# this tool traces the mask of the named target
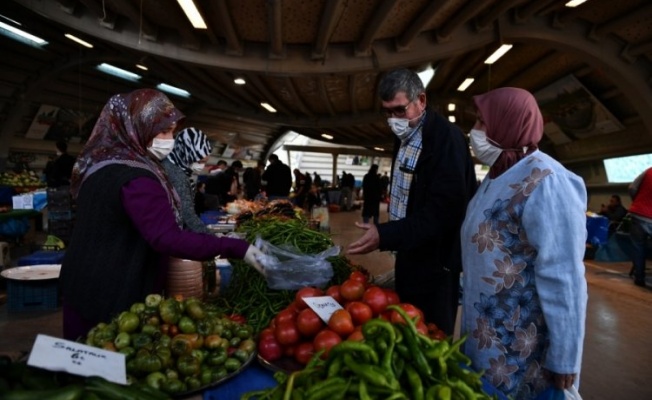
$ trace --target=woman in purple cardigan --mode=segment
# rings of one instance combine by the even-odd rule
[[[174,143],[173,133],[183,116],[163,93],[151,89],[140,89],[130,93],[114,95],[105,106],[86,145],[77,159],[71,181],[71,192],[77,203],[76,221],[70,244],[63,259],[60,279],[63,296],[63,337],[74,341],[84,335],[97,323],[109,320],[136,302],[141,302],[148,293],[163,293],[170,257],[198,260],[207,260],[216,257],[243,259],[262,273],[262,268],[256,259],[261,252],[242,239],[224,238],[182,230],[178,196],[168,180],[160,162],[172,150]]]

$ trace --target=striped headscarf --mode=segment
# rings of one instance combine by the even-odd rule
[[[193,127],[188,127],[179,132],[175,140],[174,148],[167,158],[171,163],[176,165],[182,169],[189,178],[192,174],[191,164],[202,159],[211,153],[212,147],[206,135],[200,130]]]
[[[489,170],[489,176],[493,179],[500,175],[524,157],[538,149],[538,145],[543,135],[543,118],[537,103],[533,95],[524,89],[509,87],[504,87],[493,90],[481,95],[472,97],[475,105],[486,127],[487,138],[504,150]]]
[[[171,205],[177,216],[180,202],[176,192],[169,182],[160,161],[150,156],[147,150],[148,144],[159,134],[169,129],[175,123],[181,120],[185,117],[162,92],[152,89],[140,89],[129,93],[113,95],[104,107],[94,127],[90,137],[78,157],[73,169],[71,180],[71,194],[76,198],[84,181],[95,172],[108,165],[119,164],[147,170],[156,176],[167,193]]]

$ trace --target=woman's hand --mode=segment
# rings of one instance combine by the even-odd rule
[[[264,255],[264,253],[256,247],[252,245],[249,245],[248,249],[245,255],[244,260],[246,263],[250,265],[263,275],[265,275],[264,268],[260,262],[258,261],[260,257]]]
[[[552,382],[557,389],[561,390],[568,389],[571,385],[572,387],[576,374],[559,374],[552,372],[550,372]]]

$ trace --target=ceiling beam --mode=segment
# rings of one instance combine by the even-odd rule
[[[105,3],[99,4],[93,0],[79,0],[81,4],[85,6],[88,10],[95,14],[96,17],[99,21],[100,25],[105,28],[113,30],[114,29],[117,16],[112,10],[106,8]]]
[[[481,30],[485,29],[491,24],[495,21],[504,13],[511,8],[515,6],[520,3],[523,3],[523,0],[501,0],[497,5],[493,5],[490,10],[486,13],[476,18],[475,25],[476,29]]]
[[[356,87],[357,75],[353,74],[349,76],[349,96],[351,104],[351,113],[353,114],[357,114],[358,110],[356,91]]]
[[[287,108],[272,92],[273,91],[269,90],[261,78],[256,75],[252,74],[247,76],[247,81],[252,83],[253,87],[260,93],[260,97],[261,101],[265,101],[272,105],[276,110],[285,114],[289,116],[293,115],[292,111]]]
[[[234,56],[242,56],[244,52],[242,41],[238,36],[233,20],[230,13],[228,5],[226,0],[217,0],[217,15],[223,33],[226,40],[226,54]]]
[[[410,48],[417,37],[433,19],[441,13],[444,8],[441,0],[436,1],[430,1],[427,6],[423,10],[419,12],[417,18],[409,24],[407,28],[396,41],[396,47],[398,51],[404,51]]]
[[[284,79],[283,79],[285,87],[286,87],[293,100],[293,103],[297,105],[302,112],[307,115],[311,117],[315,115],[309,107],[301,97],[297,91],[292,78],[288,76]]]
[[[268,7],[270,48],[270,57],[273,58],[280,59],[284,58],[284,49],[282,31],[283,20],[282,19],[282,0],[267,0]]]
[[[454,71],[444,84],[441,91],[445,93],[451,92],[456,89],[461,84],[463,80],[472,75],[472,71],[485,65],[483,64],[486,54],[485,48],[483,48],[472,51],[463,56],[457,57]]]
[[[593,27],[589,36],[590,37],[595,40],[599,40],[608,34],[631,26],[636,22],[640,20],[642,15],[652,15],[652,4],[648,4],[630,12],[623,16],[618,17]]]
[[[354,52],[356,56],[367,56],[371,55],[371,47],[377,35],[384,23],[390,15],[391,12],[396,2],[395,0],[382,0],[379,6],[376,7],[374,13],[366,27],[361,38],[354,44]]]
[[[147,17],[142,15],[142,10],[138,10],[134,5],[134,4],[126,0],[112,0],[112,4],[121,11],[144,36],[147,40],[156,40],[157,34],[157,28],[149,21]]]
[[[288,151],[297,151],[317,153],[340,154],[365,155],[379,157],[386,157],[385,153],[377,151],[364,148],[354,148],[342,147],[314,146],[292,145],[283,145],[283,150]]]
[[[344,14],[347,6],[347,1],[343,0],[332,0],[325,2],[325,9],[322,15],[319,31],[318,31],[316,40],[313,46],[311,57],[312,60],[318,60],[326,58],[326,51],[331,37]]]
[[[437,30],[437,37],[439,42],[449,40],[452,33],[460,27],[479,14],[492,3],[485,0],[472,0],[469,2],[464,4],[460,10],[459,10],[450,18],[446,22],[441,28]]]
[[[549,5],[559,0],[538,0],[536,1],[530,1],[525,5],[517,9],[515,13],[515,20],[520,23],[528,20],[540,11],[545,8]]]
[[[319,95],[322,102],[327,108],[328,111],[331,116],[335,116],[336,113],[330,100],[327,89],[324,76],[320,76],[318,79]],[[354,97],[351,97],[351,102],[354,103]]]

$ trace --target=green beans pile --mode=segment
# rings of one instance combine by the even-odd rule
[[[259,235],[264,240],[276,246],[286,245],[290,245],[294,247],[304,254],[317,254],[335,245],[328,234],[310,229],[306,218],[290,218],[274,215],[266,215],[257,217],[245,222],[238,227],[237,231],[245,234],[245,239],[251,243],[253,243]]]
[[[390,305],[389,309],[399,313],[407,324],[393,324],[383,319],[372,319],[362,326],[364,340],[360,342],[345,341],[333,346],[325,360],[321,359],[321,353],[316,354],[304,369],[290,374],[278,373],[274,376],[279,383],[276,387],[260,391],[246,393],[241,399],[274,400],[285,400],[354,399],[369,400],[373,399],[408,400],[494,399],[482,390],[481,375],[464,367],[470,365],[470,360],[459,349],[465,338],[454,342],[450,340],[437,341],[418,333],[415,324],[400,307]]]

